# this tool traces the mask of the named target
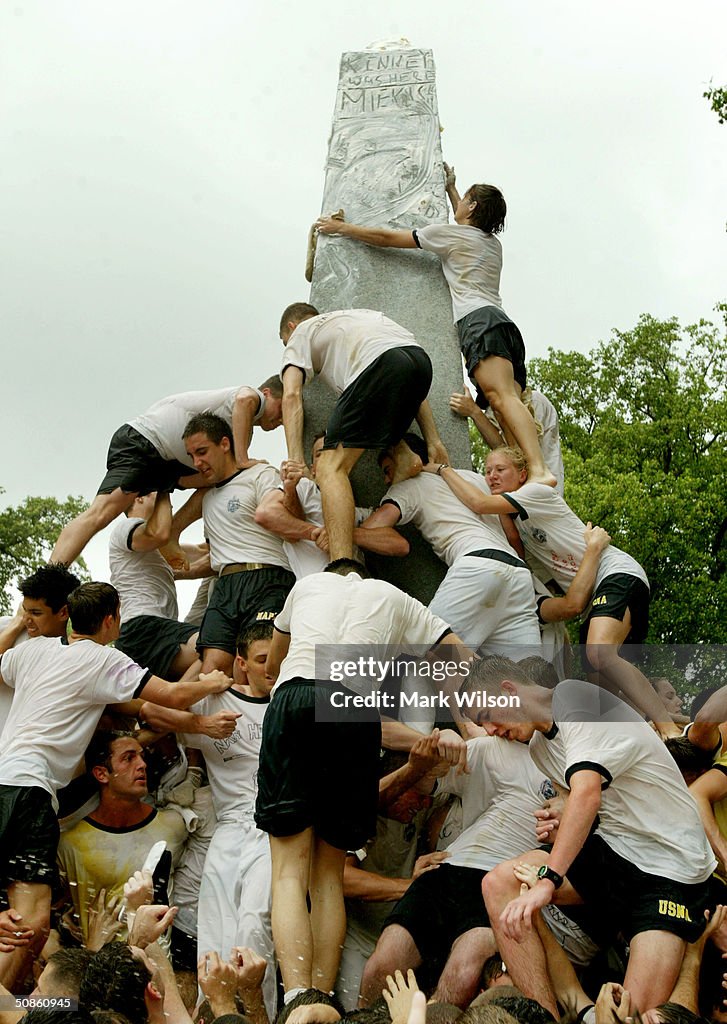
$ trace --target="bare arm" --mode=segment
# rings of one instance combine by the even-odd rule
[[[443,167],[445,174],[445,189],[454,213],[456,209],[461,199],[460,195],[456,187],[456,181],[455,168],[444,162]]]
[[[174,515],[172,519],[171,530],[171,540],[178,540],[182,533],[193,523],[202,518],[202,506],[205,490],[203,489],[197,489],[184,504]]]
[[[499,430],[492,422],[483,410],[478,407],[467,387],[465,386],[462,393],[455,393],[450,396],[449,404],[451,411],[462,417],[467,417],[471,419],[485,442],[490,449],[495,449],[504,445],[505,441]]]
[[[426,442],[430,461],[449,462],[449,457],[447,451],[442,441],[435,423],[429,402],[425,399],[421,404],[416,415],[416,421],[421,431],[424,441]]]
[[[500,495],[486,495],[478,487],[461,477],[452,467],[448,466],[441,468],[437,464],[429,463],[422,471],[440,475],[452,492],[469,508],[477,514],[512,514],[514,510],[509,501]]]
[[[232,686],[232,680],[222,672],[216,670],[203,675],[196,681],[189,680],[171,683],[156,676],[151,677],[140,692],[139,697],[145,701],[168,708],[184,710],[204,697],[210,694],[222,692]]]
[[[580,615],[585,609],[592,594],[602,553],[609,544],[611,539],[608,533],[600,527],[595,527],[589,522],[584,532],[585,550],[581,563],[565,595],[561,597],[547,598],[540,603],[540,616],[546,622],[564,621]]]
[[[688,735],[691,742],[702,749],[709,751],[713,750],[721,743],[723,738],[719,727],[721,723],[727,722],[727,686],[721,688],[707,700],[696,716]]]
[[[25,628],[25,621],[22,607],[18,609],[15,615],[0,633],[0,654],[4,653],[8,650],[12,648]]]
[[[304,384],[304,372],[297,366],[288,366],[283,375],[283,388],[282,409],[283,423],[289,459],[295,461],[306,464],[303,441],[304,419],[302,392]]]
[[[409,554],[410,546],[408,541],[396,530],[392,527],[369,527],[365,528],[361,527],[354,528],[353,537],[354,544],[365,550],[384,555],[396,557],[404,557]]]
[[[363,870],[357,866],[356,857],[348,857],[345,862],[343,878],[343,893],[346,898],[357,899],[365,901],[395,901],[401,898],[411,883],[411,879],[391,878]]]
[[[260,397],[255,389],[248,387],[242,387],[237,394],[234,401],[231,421],[236,462],[238,469],[247,468],[263,461],[249,458],[248,450],[252,437],[254,419],[260,409]]]
[[[151,515],[147,521],[134,530],[131,539],[131,550],[138,552],[146,552],[159,549],[168,543],[171,535],[172,515],[172,509],[170,496],[168,492],[157,492],[154,508]]]
[[[146,947],[146,952],[158,968],[163,981],[163,1013],[167,1024],[192,1024],[191,1019],[185,1007],[177,986],[173,968],[168,958],[159,945],[155,942]]]
[[[282,663],[288,652],[291,639],[290,635],[274,628],[271,644],[266,661],[266,671],[269,676],[275,679],[278,677]]]
[[[206,735],[216,739],[225,738],[231,735],[234,730],[235,724],[241,713],[229,711],[221,711],[211,715],[201,715],[188,711],[184,711],[167,708],[144,701],[139,712],[140,718],[157,733],[162,734],[171,732]]]
[[[723,836],[719,829],[714,812],[714,804],[727,797],[727,775],[718,768],[712,768],[696,780],[689,788],[691,794],[696,802],[705,832],[715,855],[720,863],[721,873],[727,873],[727,837]]]
[[[314,540],[314,535],[319,528],[306,520],[298,517],[291,511],[290,504],[286,499],[286,494],[279,490],[274,490],[265,495],[257,509],[255,515],[255,522],[287,541],[294,542],[301,540]]]
[[[413,249],[417,247],[412,232],[408,230],[396,230],[355,225],[333,217],[321,217],[316,223],[316,227],[319,233],[329,235],[341,235],[377,247],[389,247]]]

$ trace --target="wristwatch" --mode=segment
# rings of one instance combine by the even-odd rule
[[[442,472],[445,468],[450,468],[449,464],[445,463],[446,464],[440,464],[436,472],[436,474],[441,476]]]
[[[552,882],[556,891],[563,883],[564,877],[553,870],[546,864],[544,864],[538,869],[537,874],[538,879],[546,879]]]

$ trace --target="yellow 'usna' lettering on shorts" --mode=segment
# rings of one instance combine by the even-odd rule
[[[673,918],[686,920],[691,923],[691,919],[688,910],[685,906],[660,898],[658,910],[659,914]]]
[[[593,607],[607,604],[607,598],[604,594],[602,596],[595,598],[592,603]]]
[[[271,620],[275,618],[278,612],[270,611],[259,611],[256,616],[256,621],[264,621]]]

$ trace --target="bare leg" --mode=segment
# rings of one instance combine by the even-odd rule
[[[412,451],[405,441],[400,441],[392,450],[395,467],[392,477],[392,485],[417,475],[421,470],[421,458]]]
[[[362,979],[359,1003],[361,1007],[367,1007],[379,998],[385,986],[386,977],[397,969],[405,973],[409,969],[416,969],[423,961],[410,933],[402,925],[392,924],[386,927],[379,938],[374,952],[367,962]]]
[[[309,882],[310,906],[310,925],[313,945],[312,968],[312,986],[322,991],[328,992],[333,990],[336,982],[346,930],[346,917],[343,893],[343,874],[346,852],[335,848],[316,836],[314,843]]]
[[[672,933],[655,930],[635,934],[630,943],[630,953],[623,987],[630,992],[632,1000],[632,1010],[643,1013],[669,1000],[678,977],[686,945],[685,941]]]
[[[529,481],[554,485],[556,481],[545,465],[540,446],[534,419],[521,401],[519,385],[514,380],[512,364],[505,358],[491,354],[485,359],[480,361],[474,372],[476,382],[485,395],[497,418],[509,443],[514,439],[525,454],[529,465]]]
[[[207,673],[216,669],[222,671],[231,677],[234,661],[234,656],[226,651],[216,648],[211,647],[203,649],[202,658],[201,673]]]
[[[196,645],[198,639],[199,633],[197,632],[190,637],[184,644],[180,644],[177,655],[174,658],[169,669],[168,678],[173,681],[181,679],[185,674],[198,660]]]
[[[353,558],[354,500],[349,477],[351,470],[363,453],[363,449],[345,448],[340,444],[336,449],[325,449],[320,455],[316,469],[316,479],[320,488],[324,519],[329,545],[329,555],[331,561],[341,558]]]
[[[313,830],[310,828],[292,837],[270,837],[272,865],[272,933],[285,991],[300,987],[312,988],[313,939],[309,914],[306,901],[314,840]]]
[[[497,951],[493,931],[489,928],[474,928],[460,935],[453,945],[448,959],[443,970],[433,997],[434,1002],[450,1003],[465,1009],[479,992],[482,971],[485,961]]]
[[[0,984],[10,991],[21,991],[22,982],[30,969],[32,960],[39,955],[48,937],[50,926],[50,905],[51,891],[49,885],[16,881],[10,884],[7,891],[9,906],[22,915],[21,927],[34,930],[34,934],[28,946],[16,948],[12,953],[0,953]]]
[[[545,951],[536,929],[527,930],[521,943],[505,935],[500,923],[500,916],[508,903],[520,894],[520,884],[513,873],[513,861],[506,861],[488,873],[483,880],[483,894],[496,944],[513,982],[526,996],[535,999],[558,1019],[556,1000],[548,972]],[[528,855],[517,860],[531,860]],[[541,855],[543,863],[547,860],[546,855]]]
[[[127,492],[117,488],[110,493],[97,495],[87,510],[78,516],[60,532],[49,561],[70,564],[79,556],[90,539],[127,509],[139,494]]]
[[[199,676],[202,670],[202,663],[198,656],[197,658],[189,667],[181,677],[181,680],[188,681],[190,680],[194,681],[199,679]]]
[[[661,699],[641,671],[635,666],[620,656],[620,648],[631,630],[631,618],[628,609],[623,621],[605,616],[592,617],[589,621],[586,648],[587,658],[598,677],[602,677],[610,690],[621,690],[638,709],[657,725],[660,732],[666,735],[680,735],[681,729],[673,723]]]

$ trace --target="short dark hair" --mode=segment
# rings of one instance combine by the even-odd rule
[[[497,234],[503,230],[507,209],[503,195],[497,187],[487,184],[473,184],[464,195],[477,204],[475,210],[468,216],[472,225],[489,234]]]
[[[282,1006],[275,1018],[274,1024],[284,1024],[293,1009],[305,1005],[321,1004],[332,1007],[342,1016],[344,1012],[342,1007],[337,998],[331,996],[330,994],[314,988],[309,988],[301,992],[288,1003]]]
[[[687,736],[679,736],[677,737],[669,737],[665,742],[665,746],[673,758],[682,774],[693,773],[697,775],[701,775],[711,768],[713,759],[713,751],[705,751],[691,743]]]
[[[100,629],[105,618],[110,615],[114,616],[118,613],[120,602],[117,590],[110,584],[103,582],[88,582],[80,585],[68,595],[67,603],[72,627],[75,632],[89,636],[96,634]]]
[[[520,669],[528,675],[537,685],[550,689],[554,689],[560,681],[557,673],[553,665],[545,659],[540,656],[532,655],[517,662]]]
[[[273,375],[260,384],[258,390],[262,391],[267,388],[275,398],[282,398],[283,392],[283,384],[279,375]]]
[[[144,962],[136,958],[127,944],[113,941],[105,944],[93,957],[84,975],[79,995],[79,1002],[89,1010],[102,1009],[116,1011],[123,1014],[131,1024],[147,1024],[148,1016],[145,1000],[146,988],[152,977]]]
[[[85,752],[85,761],[86,771],[90,774],[93,768],[102,766],[109,769],[113,742],[118,739],[136,739],[133,733],[125,731],[107,730],[97,730],[93,736]]]
[[[282,313],[280,321],[280,331],[281,333],[290,321],[299,323],[306,319],[319,315],[319,312],[316,307],[309,303],[303,302],[296,302],[288,305]]]
[[[678,1003],[669,1001],[660,1005],[655,1008],[659,1020],[664,1024],[696,1024],[699,1022],[709,1023],[706,1019],[690,1010]]]
[[[460,687],[460,693],[468,693],[482,691],[494,696],[501,695],[501,683],[506,679],[526,685],[535,685],[531,677],[524,672],[519,664],[503,656],[491,655],[472,662],[469,673]]]
[[[323,571],[329,573],[337,574],[343,576],[347,575],[351,573],[356,573],[363,578],[367,579],[371,578],[369,573],[364,564],[354,559],[340,558],[332,561],[326,565]]]
[[[494,995],[490,1002],[490,1006],[498,1006],[514,1017],[521,1024],[551,1024],[555,1019],[551,1013],[535,1000],[526,996]]]
[[[273,625],[272,621],[255,621],[243,627],[238,634],[236,641],[236,652],[241,658],[246,658],[250,647],[255,641],[261,641],[270,640],[273,635]]]
[[[224,436],[229,439],[232,450],[233,446],[232,427],[225,419],[211,412],[203,412],[192,417],[188,422],[181,438],[186,439],[198,433],[204,434],[215,444],[220,444]]]
[[[426,1008],[426,1024],[453,1024],[462,1014],[462,1009],[454,1004],[441,1002],[429,1002]]]
[[[44,600],[54,614],[67,604],[69,594],[80,585],[80,580],[62,563],[49,563],[40,567],[33,573],[19,582],[18,587],[23,596],[35,600]]]
[[[48,958],[47,964],[52,970],[52,986],[55,994],[72,997],[78,997],[83,977],[94,955],[89,949],[82,947],[61,947]]]
[[[130,1024],[127,1017],[117,1011],[96,1009],[92,1011],[91,1015],[96,1024]],[[58,1024],[64,1024],[61,1020]]]

